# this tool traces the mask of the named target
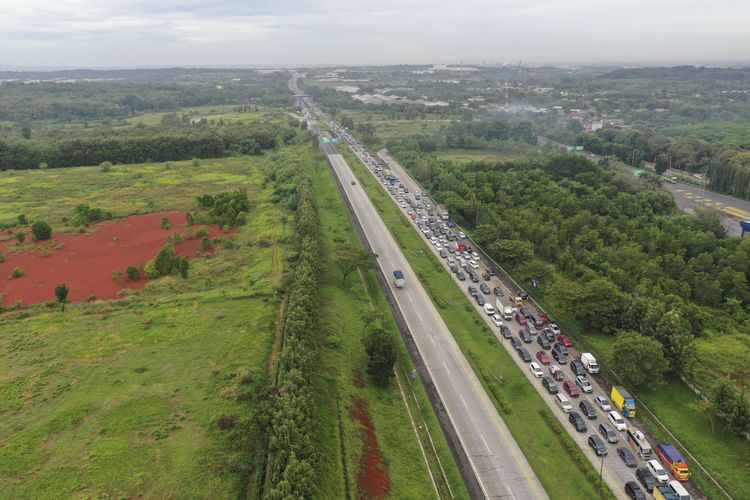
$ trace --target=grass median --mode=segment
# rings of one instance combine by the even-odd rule
[[[591,498],[597,495],[598,473],[576,445],[570,446],[572,439],[558,426],[550,425],[554,418],[548,407],[475,311],[472,305],[446,272],[400,210],[379,185],[377,181],[351,151],[342,147],[341,151],[352,168],[429,294],[456,340],[548,494],[558,498]],[[612,497],[612,493],[605,487],[604,497]]]

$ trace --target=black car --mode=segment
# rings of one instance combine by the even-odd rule
[[[508,339],[512,337],[512,333],[510,329],[505,325],[502,325],[500,328],[501,335],[505,338],[509,338]]]
[[[618,455],[628,467],[636,467],[637,463],[635,457],[628,447],[620,447],[616,450]]]
[[[523,299],[524,300],[526,300],[528,298],[528,294],[524,291],[523,290],[519,290],[517,295]]]
[[[656,479],[655,478],[648,468],[643,467],[637,469],[635,475],[638,480],[645,490],[651,493],[653,490],[656,483]]]
[[[502,291],[501,287],[497,286],[498,287],[494,287],[493,291],[495,295],[499,297],[503,297],[504,295],[503,291]]]
[[[545,336],[541,335],[537,335],[537,342],[542,348],[543,349],[548,350],[552,347],[550,343]]]
[[[470,285],[467,288],[468,291],[471,296],[474,297],[477,295],[477,291],[475,287]]]
[[[592,420],[597,419],[597,413],[593,405],[586,399],[582,399],[579,404],[579,408],[583,414],[587,419]]]
[[[575,411],[571,411],[569,415],[569,420],[575,427],[578,432],[587,432],[587,427],[584,420],[579,413]]]
[[[528,363],[532,361],[532,358],[529,352],[524,348],[518,348],[517,351],[519,355],[523,360],[524,362]]]
[[[475,297],[475,301],[476,301],[478,305],[483,307],[485,305],[485,301],[484,297],[480,294],[477,294]]]
[[[604,442],[599,436],[595,435],[590,435],[588,438],[588,444],[595,452],[597,456],[604,456],[608,453]]]
[[[553,347],[553,352],[557,351],[566,356],[570,353],[569,352],[567,348],[561,343],[555,343]]]
[[[641,489],[638,484],[634,481],[628,481],[625,486],[625,492],[627,496],[631,499],[636,500],[646,500],[646,496]]]
[[[558,393],[559,391],[558,387],[555,382],[552,378],[548,376],[544,376],[542,379],[542,384],[544,388],[548,391],[548,393],[553,395]]]
[[[533,338],[526,329],[521,329],[519,333],[520,336],[522,340],[526,343],[531,343],[533,340]]]
[[[543,334],[551,344],[555,342],[555,335],[553,331],[549,328],[547,327],[543,329]]]
[[[486,272],[482,274],[482,276],[485,281],[489,281],[491,278],[491,276],[487,273]]]
[[[487,295],[491,293],[491,291],[489,287],[486,283],[481,283],[480,288],[480,289],[483,293]]]
[[[577,376],[581,375],[585,376],[586,372],[585,368],[583,364],[580,360],[572,360],[570,363],[570,367],[574,374]]]
[[[531,313],[531,312],[528,308],[524,307],[521,307],[517,310],[526,318],[528,318]]]
[[[496,274],[496,272],[494,268],[492,267],[488,267],[486,271],[491,276],[495,276]]]
[[[523,344],[522,343],[520,339],[518,339],[518,337],[511,335],[509,338],[512,345],[515,349],[517,349],[521,348]]]
[[[559,351],[553,349],[551,352],[552,356],[559,364],[563,364],[567,362],[567,356]]]

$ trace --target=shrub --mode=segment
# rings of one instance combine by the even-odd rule
[[[161,221],[161,227],[166,230],[170,229],[171,227],[171,225],[169,220],[167,217],[163,217]]]
[[[200,243],[201,249],[205,251],[209,250],[212,246],[212,244],[208,237],[203,237]]]
[[[22,244],[25,240],[26,236],[24,232],[22,231],[20,231],[15,234],[16,241],[17,239],[18,244]]]
[[[112,273],[112,278],[119,283],[122,284],[123,280],[123,275],[121,271],[119,270],[117,270]]]
[[[193,158],[191,162],[191,164],[193,167],[197,167],[201,166],[201,162],[199,159],[195,158]]]
[[[1,263],[5,262],[6,258],[5,259],[5,254],[2,252],[0,252],[0,263]]]
[[[28,220],[25,214],[20,214],[17,216],[16,225],[19,226],[24,226],[28,225]]]
[[[194,217],[192,213],[188,212],[185,217],[186,219],[186,226],[192,226],[194,223]]]
[[[22,268],[18,267],[15,267],[12,271],[9,277],[9,279],[19,278],[23,276],[24,276],[25,272]]]
[[[208,236],[208,232],[206,227],[201,227],[197,230],[196,235],[199,238],[204,238]]]
[[[234,415],[224,415],[217,420],[217,425],[220,430],[229,430],[233,428],[235,424],[237,417]]]
[[[146,264],[144,268],[144,275],[146,279],[156,279],[160,277],[160,274],[156,267],[154,260],[149,260]]]
[[[31,225],[32,233],[34,241],[39,241],[46,240],[50,239],[52,234],[52,230],[48,223],[44,221],[36,221]]]
[[[125,270],[127,277],[130,281],[137,281],[140,277],[140,270],[135,266],[129,265],[131,266],[127,266],[126,271]]]
[[[182,242],[182,237],[180,233],[179,232],[175,232],[172,236],[172,240],[174,244],[178,244]]]
[[[105,173],[110,172],[113,166],[112,162],[108,161],[104,161],[100,163],[99,168],[100,166],[100,171]]]

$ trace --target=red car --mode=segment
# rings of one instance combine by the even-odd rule
[[[536,353],[536,357],[541,364],[543,365],[547,365],[551,364],[551,359],[547,352],[543,350],[541,350]]]
[[[563,384],[564,389],[570,397],[577,397],[581,394],[580,393],[578,388],[572,380],[565,380]]]
[[[527,324],[527,320],[523,315],[521,312],[517,312],[516,315],[516,319],[521,325],[525,325]]]
[[[414,220],[416,219],[416,213],[412,212],[410,215],[411,219]]]
[[[572,347],[573,345],[573,341],[567,335],[563,334],[559,334],[557,337],[557,341],[559,342],[566,347]]]
[[[538,312],[537,314],[541,319],[544,324],[548,323],[549,322],[549,318],[546,314],[542,312]]]

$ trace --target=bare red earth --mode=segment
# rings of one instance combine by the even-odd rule
[[[390,486],[390,481],[383,457],[378,445],[374,428],[366,401],[359,398],[353,398],[354,406],[352,416],[364,426],[364,443],[357,483],[357,496],[359,500],[379,499],[387,497]]]
[[[144,279],[132,282],[125,279],[121,285],[113,279],[113,273],[118,270],[125,275],[125,268],[130,265],[139,266],[153,258],[166,242],[168,236],[176,232],[184,233],[185,211],[172,211],[133,216],[121,220],[104,222],[92,227],[86,234],[53,234],[54,244],[62,248],[50,248],[48,256],[38,248],[50,242],[36,243],[34,252],[13,252],[8,250],[16,244],[8,241],[0,249],[5,255],[5,262],[0,263],[0,292],[4,305],[14,304],[19,300],[24,304],[31,304],[55,299],[54,289],[58,284],[65,283],[69,290],[68,301],[82,300],[93,294],[97,298],[116,298],[123,288],[140,289],[148,282]],[[177,254],[192,257],[200,250],[200,238],[185,240],[175,246]],[[11,272],[18,266],[26,272],[23,277],[9,279]],[[218,226],[206,226],[210,238],[222,233]],[[161,219],[166,216],[170,221],[172,230],[161,229]],[[27,242],[32,236],[27,233]]]

